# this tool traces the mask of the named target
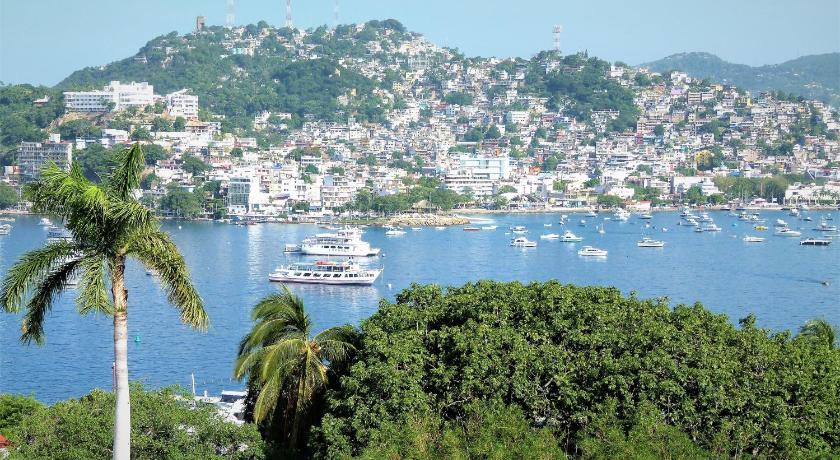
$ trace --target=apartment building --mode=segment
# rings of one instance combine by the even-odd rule
[[[199,109],[198,96],[189,94],[188,88],[183,90],[166,95],[166,103],[170,116],[176,117],[180,116],[188,119],[197,119]]]
[[[21,183],[35,182],[40,176],[41,170],[50,162],[54,163],[65,170],[69,170],[72,159],[72,152],[73,146],[71,142],[61,142],[59,134],[51,134],[49,140],[45,142],[21,142],[18,153],[18,161]]]

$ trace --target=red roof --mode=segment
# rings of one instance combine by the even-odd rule
[[[12,444],[1,434],[0,435],[0,448],[3,448],[8,447]]]

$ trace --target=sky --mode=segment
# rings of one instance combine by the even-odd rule
[[[340,0],[339,23],[353,23],[376,19],[394,18],[438,44],[457,48],[468,56],[528,57],[553,45],[552,25],[562,24],[561,47],[566,54],[584,50],[600,58],[632,64],[647,62],[680,52],[706,51],[732,62],[756,65],[779,63],[803,55],[840,51],[840,0],[708,0],[691,2],[668,0],[585,0]],[[0,82],[54,85],[75,70],[130,57],[151,38],[174,31],[185,34],[193,30],[196,15],[205,15],[207,24],[224,25],[227,8],[225,0],[0,0]],[[236,24],[255,23],[262,19],[275,26],[285,23],[285,0],[235,0]],[[334,0],[292,0],[294,26],[306,28],[333,24]]]

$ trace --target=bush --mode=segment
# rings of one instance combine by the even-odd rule
[[[239,426],[223,421],[217,417],[212,406],[202,404],[192,408],[191,397],[178,389],[170,388],[157,391],[147,391],[139,384],[131,384],[132,414],[132,436],[131,441],[132,459],[224,459],[251,460],[264,459],[264,445],[255,426],[251,424]],[[113,440],[115,394],[96,389],[82,398],[63,401],[49,407],[39,407],[18,421],[6,434],[15,447],[11,453],[11,458],[70,459],[110,458]]]

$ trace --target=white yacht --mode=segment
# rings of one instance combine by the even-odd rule
[[[267,277],[274,282],[316,284],[347,285],[371,285],[382,273],[382,268],[365,268],[351,260],[346,262],[323,261],[312,263],[297,263],[279,267]]]
[[[398,228],[394,228],[386,231],[385,234],[387,236],[400,236],[406,234],[406,231],[402,230]]]
[[[833,240],[829,239],[811,238],[806,238],[799,241],[799,245],[822,246],[827,246],[831,244]]]
[[[497,225],[490,225],[488,226],[483,226],[482,225],[481,230],[495,230],[497,229]]]
[[[380,249],[371,247],[369,243],[361,240],[361,231],[350,228],[341,229],[334,233],[325,233],[317,234],[313,237],[305,238],[300,245],[300,252],[305,255],[320,256],[339,256],[364,257],[375,256],[379,254]],[[292,249],[288,245],[286,249]]]
[[[546,223],[542,225],[546,228],[552,227],[552,224],[550,223]]]
[[[0,222],[15,222],[16,219],[12,217],[2,216],[4,217],[0,217]],[[826,215],[829,217],[826,217],[830,219],[830,216]]]
[[[583,240],[583,238],[576,235],[572,232],[567,230],[564,233],[559,239],[560,241],[567,242],[579,242]]]
[[[548,234],[544,234],[539,237],[542,239],[551,240],[555,240],[560,238],[560,234],[554,233],[550,233]]]
[[[744,242],[753,243],[763,242],[766,240],[762,237],[752,236],[745,236],[743,239]]]
[[[585,246],[579,250],[578,253],[579,256],[598,257],[605,257],[608,255],[608,251],[590,246]]]
[[[652,214],[648,213],[644,213],[639,215],[639,219],[648,220],[652,219],[653,218]]]
[[[515,226],[511,228],[511,232],[515,234],[523,234],[528,232],[527,228],[523,226]]]
[[[713,223],[708,224],[702,227],[702,230],[706,232],[718,232],[722,231],[722,228],[717,225]]]
[[[41,226],[49,227],[53,226],[53,223],[48,218],[44,217],[45,218],[41,218],[38,225]]]
[[[640,241],[636,242],[638,247],[647,248],[661,248],[665,246],[665,241],[655,240],[648,237],[643,237]]]
[[[705,212],[704,212],[700,214],[700,222],[711,222],[713,221],[711,217]]]
[[[783,228],[776,231],[775,235],[777,236],[790,237],[799,237],[801,236],[801,232],[793,230],[789,228]]]
[[[240,425],[245,424],[246,399],[247,395],[247,391],[237,391],[223,390],[220,397],[208,396],[206,392],[203,396],[194,396],[195,401],[201,403],[210,404],[214,406],[219,417],[228,422]]]
[[[524,237],[520,236],[515,238],[511,241],[510,246],[516,247],[527,248],[532,248],[537,246],[537,243],[529,240]]]
[[[697,227],[700,224],[693,218],[687,218],[686,221],[685,225]]]
[[[776,227],[780,227],[785,228],[783,227],[788,227],[788,225],[784,220],[780,219],[776,219],[774,226]]]
[[[0,226],[0,235],[6,235],[10,234],[12,227],[10,224],[3,224],[1,225]]]

